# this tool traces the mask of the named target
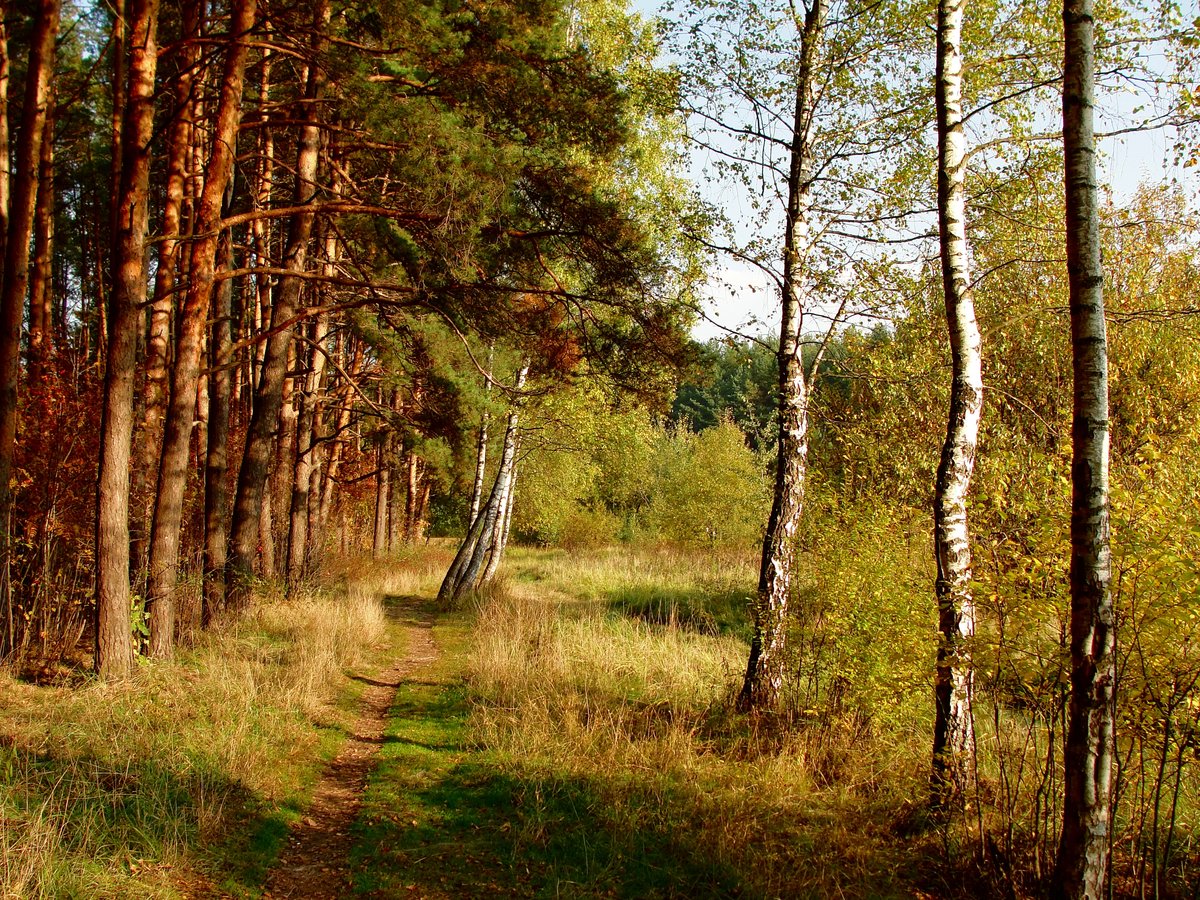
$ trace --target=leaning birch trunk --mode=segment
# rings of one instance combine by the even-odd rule
[[[227,606],[237,613],[247,608],[257,549],[260,520],[269,472],[274,435],[283,403],[283,390],[292,332],[285,324],[296,315],[315,213],[309,209],[291,216],[283,267],[287,274],[280,277],[272,313],[272,324],[279,328],[267,341],[260,377],[254,391],[252,412],[235,495],[227,580]],[[317,180],[321,140],[325,71],[319,57],[326,43],[331,11],[329,0],[320,0],[315,15],[309,70],[302,107],[304,123],[298,141],[295,196],[297,205],[310,204],[320,190]]]
[[[518,410],[515,406],[509,414],[500,463],[487,501],[471,527],[439,589],[438,600],[443,603],[459,600],[465,593],[473,588],[479,572],[489,550],[496,522],[500,514],[502,498],[515,457]],[[523,387],[528,371],[527,363],[521,368],[516,380],[516,391]]]
[[[1103,898],[1109,849],[1110,780],[1114,726],[1114,612],[1110,590],[1108,495],[1109,440],[1106,341],[1093,123],[1095,58],[1093,0],[1064,0],[1064,55],[1063,134],[1065,159],[1066,241],[1073,364],[1072,493],[1070,584],[1071,592],[1070,640],[1071,688],[1064,752],[1064,795],[1063,821],[1051,892],[1056,898]]]
[[[966,232],[965,147],[962,108],[962,28],[965,0],[938,0],[936,97],[939,152],[938,183],[938,212],[944,299],[952,360],[952,380],[947,432],[937,473],[934,504],[934,530],[937,573],[935,585],[940,633],[935,681],[935,721],[931,781],[933,804],[940,805],[963,800],[969,780],[974,749],[971,713],[972,675],[968,643],[975,630],[975,611],[970,588],[971,570],[967,501],[974,463],[982,404],[981,339],[976,321],[970,284]]]
[[[813,0],[803,25],[788,183],[780,343],[778,354],[779,375],[777,463],[772,507],[764,540],[754,616],[754,629],[745,678],[738,700],[739,710],[775,707],[782,687],[786,621],[795,553],[794,545],[804,499],[808,437],[808,386],[802,358],[801,336],[805,303],[805,265],[810,239],[808,219],[812,202],[815,63],[825,15],[824,0]]]
[[[255,20],[257,0],[240,0],[231,9],[230,34],[206,175],[194,226],[195,238],[190,247],[187,290],[180,315],[170,393],[165,422],[152,529],[146,610],[150,626],[150,655],[167,659],[173,654],[176,591],[184,498],[188,476],[189,451],[196,412],[200,365],[214,284],[223,200],[233,174],[249,36]]]
[[[116,195],[113,265],[114,280],[108,326],[98,482],[96,544],[97,587],[95,641],[95,669],[101,677],[109,680],[127,677],[135,659],[131,637],[131,607],[128,503],[130,458],[134,419],[133,401],[140,313],[147,293],[146,248],[148,225],[149,177],[154,116],[158,12],[157,0],[135,0],[130,13],[130,59],[127,100],[124,106],[120,141],[121,159]]]
[[[503,510],[504,498],[511,474],[512,460],[515,453],[515,432],[518,414],[514,410],[510,415],[500,463],[492,491],[479,516],[479,534],[469,557],[463,566],[451,595],[453,600],[458,601],[478,586],[482,568],[493,552],[496,528]]]
[[[517,478],[517,467],[514,451],[514,459],[511,465],[498,515],[492,537],[491,547],[486,566],[480,579],[480,585],[487,585],[495,578],[506,547]]]

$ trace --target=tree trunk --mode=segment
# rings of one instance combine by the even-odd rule
[[[480,580],[481,584],[486,585],[494,579],[502,559],[507,543],[512,507],[514,500],[517,475],[516,458],[514,449],[514,459],[505,485],[504,494],[492,539],[492,544],[487,563]]]
[[[1106,338],[1093,123],[1095,58],[1093,0],[1064,0],[1063,14],[1065,39],[1063,113],[1066,202],[1066,241],[1073,364],[1072,495],[1070,588],[1071,592],[1070,644],[1071,688],[1064,752],[1064,796],[1063,822],[1052,887],[1054,897],[1099,899],[1103,897],[1109,847],[1109,808],[1112,745],[1114,738],[1113,705],[1114,678],[1113,639],[1114,612],[1110,590],[1108,495],[1109,441]]]
[[[345,383],[335,424],[332,445],[328,452],[328,461],[320,498],[318,517],[318,535],[316,539],[319,546],[324,540],[325,530],[330,515],[346,442],[343,436],[350,424],[353,410],[350,401],[351,385]],[[356,379],[361,368],[363,356],[362,343],[355,341],[346,372],[350,380]]]
[[[9,52],[7,26],[6,22],[9,2],[0,2],[0,160],[10,160],[9,104],[10,72],[11,66]],[[10,217],[10,174],[8,165],[0,165],[0,260],[5,258],[7,239]],[[0,272],[0,284],[3,277]]]
[[[308,350],[310,361],[302,395],[300,412],[297,425],[297,449],[294,467],[291,500],[287,578],[289,591],[299,585],[307,575],[306,568],[309,540],[309,502],[313,478],[316,449],[317,404],[324,373],[326,357],[320,348],[328,335],[328,317],[320,315],[312,326],[312,345]]]
[[[386,439],[381,439],[377,453],[378,469],[376,479],[376,493],[372,555],[374,559],[382,559],[387,552],[389,499],[391,489],[390,476],[390,467],[386,450]]]
[[[232,527],[227,594],[230,608],[239,612],[248,605],[263,497],[269,471],[272,440],[282,405],[282,391],[291,339],[291,328],[281,328],[268,339],[260,378],[256,387],[246,446],[239,472]],[[318,63],[330,19],[330,0],[321,0],[317,9],[311,48],[312,55],[302,109],[305,123],[300,133],[296,174],[296,205],[309,203],[318,193],[317,175],[321,133],[321,100],[324,90],[324,67]],[[281,325],[296,314],[302,285],[300,275],[304,272],[315,213],[306,211],[291,217],[283,265],[287,274],[280,278],[272,313],[272,324]]]
[[[225,568],[227,552],[229,492],[227,480],[232,388],[232,305],[233,279],[226,278],[220,282],[216,290],[216,302],[210,342],[212,365],[209,389],[209,421],[205,471],[204,511],[205,519],[201,623],[203,628],[210,627],[222,611],[225,597]],[[232,268],[232,242],[230,232],[224,232],[225,268]]]
[[[29,375],[31,382],[44,378],[52,356],[53,341],[53,250],[55,205],[56,201],[54,156],[54,102],[51,88],[40,151],[38,170],[37,196],[34,219],[34,243],[33,262],[29,285],[30,328],[29,339]]]
[[[481,418],[478,432],[476,468],[473,486],[471,502],[467,525],[469,531],[478,516],[483,497],[483,489],[485,481],[488,437],[489,413],[486,408],[481,411]],[[494,344],[489,347],[488,373],[490,377],[493,366],[494,354]],[[484,387],[485,399],[490,390],[490,381],[485,381]]]
[[[133,0],[129,31],[129,75],[120,145],[121,157],[113,262],[114,284],[111,294],[100,448],[96,541],[97,575],[95,667],[102,678],[115,679],[128,676],[133,664],[129,554],[129,467],[134,419],[133,400],[140,318],[147,291],[146,250],[148,223],[149,176],[154,117],[158,11],[157,0]]]
[[[28,285],[29,245],[33,230],[37,200],[37,175],[50,104],[55,45],[60,9],[59,0],[43,0],[38,5],[31,42],[28,74],[14,164],[3,270],[0,283],[0,608],[3,612],[5,634],[0,635],[0,656],[6,655],[11,648],[12,635],[7,633],[7,623],[11,617],[10,551],[14,500],[12,481],[16,444],[18,390],[20,363],[20,347],[26,290]]]
[[[777,463],[772,507],[764,540],[754,618],[754,629],[745,678],[738,700],[739,710],[775,707],[782,686],[787,613],[795,554],[794,544],[803,505],[808,441],[808,385],[803,365],[801,341],[806,295],[804,280],[809,243],[809,222],[813,174],[814,68],[825,17],[824,0],[813,0],[803,25],[788,183],[780,343],[778,355],[779,377]]]
[[[489,497],[466,536],[439,589],[438,601],[443,604],[461,600],[464,595],[475,588],[480,571],[491,550],[497,521],[502,513],[504,496],[508,486],[515,460],[519,408],[514,405],[508,417],[501,458]],[[516,390],[521,391],[530,368],[526,362],[519,371],[516,381]]]
[[[150,655],[161,659],[173,655],[175,592],[178,574],[181,528],[191,438],[196,409],[201,356],[213,290],[223,202],[233,172],[246,62],[249,49],[248,35],[254,24],[257,0],[238,0],[231,9],[230,35],[204,185],[196,213],[188,269],[188,285],[180,317],[156,496],[150,556],[150,573],[146,607],[150,622]]]
[[[272,50],[268,47],[263,51],[259,97],[261,124],[259,130],[259,158],[255,202],[258,209],[270,209],[274,182],[273,176],[275,147],[273,131],[268,124],[269,120],[272,61]],[[270,220],[256,217],[250,224],[256,268],[272,267],[271,250]],[[256,291],[253,320],[254,332],[261,333],[269,316],[269,311],[273,305],[271,276],[260,273],[255,276]],[[248,355],[250,375],[247,383],[252,386],[258,384],[265,344],[259,342]]]
[[[167,142],[166,180],[161,229],[163,238],[158,247],[158,257],[145,358],[144,406],[133,474],[133,494],[140,507],[134,524],[134,567],[141,577],[148,577],[150,535],[153,525],[156,485],[163,444],[164,423],[168,397],[172,323],[175,300],[176,275],[179,263],[185,184],[195,128],[192,120],[194,75],[200,52],[200,3],[192,0],[181,10],[185,43],[172,91],[174,111]]]
[[[975,611],[970,589],[971,569],[967,500],[974,463],[982,404],[981,339],[975,316],[969,274],[966,232],[965,145],[962,110],[962,25],[965,0],[938,0],[936,96],[939,146],[938,211],[944,298],[952,359],[952,381],[947,432],[937,474],[934,505],[934,530],[937,573],[935,588],[939,613],[940,636],[935,681],[935,721],[931,782],[934,805],[962,802],[969,780],[974,749],[970,703],[972,676],[968,642],[975,632]]]

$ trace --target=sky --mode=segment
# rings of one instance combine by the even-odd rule
[[[773,279],[755,267],[726,257],[715,262],[706,294],[708,301],[707,315],[693,327],[693,336],[701,341],[723,336],[733,331],[756,335],[775,332],[778,327],[778,290]],[[1102,140],[1098,174],[1118,205],[1130,198],[1140,184],[1177,178],[1194,199],[1200,194],[1196,168],[1184,169],[1174,163],[1176,133],[1170,129],[1126,134]],[[1156,102],[1136,85],[1117,83],[1116,88],[1100,92],[1096,129],[1100,133],[1127,127],[1139,106],[1148,106]],[[704,178],[704,157],[695,150],[689,171],[703,199],[720,207],[736,211],[737,196],[728,186]],[[659,0],[633,0],[633,8],[648,19],[657,16],[665,4]],[[1200,0],[1185,0],[1181,5],[1184,22],[1195,22],[1200,15]],[[738,236],[741,240],[749,236],[742,230]]]

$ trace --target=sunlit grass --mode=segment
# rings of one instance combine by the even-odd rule
[[[106,684],[88,678],[71,686],[35,686],[4,676],[0,721],[0,895],[6,898],[77,897],[175,897],[196,878],[207,878],[237,895],[254,889],[315,782],[323,761],[331,757],[353,719],[352,698],[362,687],[344,676],[347,669],[364,666],[387,635],[382,596],[426,589],[435,560],[415,565],[358,566],[341,591],[308,591],[291,600],[264,591],[245,618],[211,634],[174,661],[144,663],[126,683]]]
[[[508,584],[480,605],[467,666],[473,733],[503,773],[540,787],[534,809],[525,809],[526,831],[549,840],[563,814],[554,798],[586,792],[589,816],[608,837],[608,868],[592,875],[592,890],[659,896],[907,896],[904,859],[889,832],[898,798],[870,775],[831,787],[822,773],[830,754],[848,757],[861,736],[814,734],[764,719],[746,719],[731,712],[747,654],[745,610],[729,598],[749,598],[755,580],[748,560],[669,550],[619,549],[569,555],[526,550],[513,558]],[[648,872],[670,867],[679,887],[657,882]],[[646,836],[668,836],[670,865]],[[893,787],[910,788],[907,771],[892,771]],[[867,763],[873,748],[858,746],[864,758],[860,774],[879,770]]]

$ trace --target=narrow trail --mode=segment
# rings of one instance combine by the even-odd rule
[[[344,895],[350,878],[348,859],[352,843],[350,829],[359,812],[368,778],[375,767],[389,713],[398,688],[409,675],[434,663],[440,653],[431,634],[432,619],[423,616],[404,626],[405,654],[377,677],[369,680],[354,731],[326,771],[315,791],[313,801],[305,816],[291,829],[286,846],[268,876],[264,898],[271,900],[334,900]]]

